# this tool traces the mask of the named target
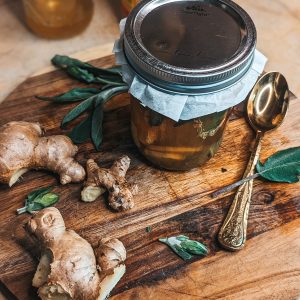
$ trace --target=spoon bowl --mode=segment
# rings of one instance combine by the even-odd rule
[[[284,76],[277,72],[270,72],[261,77],[253,89],[249,97],[248,103],[247,110],[249,121],[251,125],[255,131],[265,132],[276,128],[281,125],[285,116],[287,112],[289,100],[289,91],[288,84]]]

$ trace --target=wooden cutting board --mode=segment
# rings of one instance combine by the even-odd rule
[[[94,158],[103,166],[108,167],[119,155],[126,154],[132,159],[128,180],[139,184],[139,193],[135,198],[135,207],[128,212],[114,213],[108,207],[104,198],[91,203],[80,202],[81,183],[57,187],[56,191],[61,195],[61,200],[56,206],[61,212],[68,227],[76,231],[95,246],[102,237],[119,237],[128,249],[127,273],[113,291],[113,299],[234,299],[293,299],[300,294],[300,225],[300,184],[288,185],[255,180],[253,197],[249,216],[248,239],[245,249],[236,253],[224,252],[217,243],[216,236],[233,198],[234,192],[216,199],[210,197],[212,192],[241,178],[249,156],[249,151],[254,135],[241,114],[237,113],[232,117],[225,134],[224,141],[217,155],[203,167],[187,172],[170,172],[156,169],[139,154],[131,139],[130,130],[130,112],[127,95],[122,95],[107,105],[104,121],[104,142],[100,152],[96,152],[90,142],[79,146],[78,160],[84,165],[89,157]],[[26,195],[34,189],[52,184],[58,184],[58,177],[46,171],[30,171],[12,188],[0,185],[1,204],[0,209],[0,262],[1,290],[10,299],[36,299],[36,292],[30,285],[37,263],[35,249],[27,247],[23,225],[28,220],[29,215],[16,216],[16,209],[22,206]],[[39,121],[49,134],[66,133],[59,128],[60,120],[73,105],[56,105],[36,100],[33,95],[54,95],[79,85],[60,71],[60,69],[30,78],[18,87],[0,106],[0,125],[13,120]],[[266,136],[263,143],[261,160],[279,150],[300,145],[300,102],[295,97],[291,102],[289,113],[282,127]],[[196,257],[192,261],[184,262],[167,247],[157,241],[159,237],[164,237],[183,234],[207,244],[211,250],[208,257]],[[114,64],[113,56],[109,56],[92,61],[96,66],[107,67]],[[146,226],[151,226],[151,232],[146,231]]]

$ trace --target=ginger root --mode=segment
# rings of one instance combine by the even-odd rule
[[[72,182],[79,182],[85,179],[85,171],[83,167],[74,160],[74,156],[78,153],[78,149],[69,138],[63,135],[58,135],[46,137],[42,137],[43,133],[41,126],[37,123],[21,122],[11,122],[0,127],[0,182],[5,183],[11,186],[16,183],[20,176],[21,176],[30,169],[47,169],[60,175],[60,183],[65,184]]]
[[[43,300],[60,300],[64,299],[85,300],[105,300],[113,288],[125,273],[125,267],[124,262],[126,258],[126,251],[122,243],[118,239],[106,240],[101,240],[98,247],[94,252],[90,244],[76,233],[72,230],[66,229],[64,221],[59,211],[56,208],[52,207],[43,210],[33,215],[27,226],[27,231],[38,240],[41,246],[42,254],[39,264],[32,283],[34,287],[38,288],[38,295]]]
[[[130,158],[127,156],[123,156],[116,160],[110,169],[101,168],[96,164],[94,160],[90,159],[87,163],[87,180],[83,189],[81,195],[82,200],[86,202],[91,202],[95,200],[107,190],[109,194],[108,199],[108,203],[113,209],[118,211],[127,210],[134,206],[133,197],[137,192],[137,186],[128,184],[125,178],[126,173],[130,165]]]

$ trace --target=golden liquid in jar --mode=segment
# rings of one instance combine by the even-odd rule
[[[222,112],[216,113],[192,120],[176,122],[149,109],[142,106],[139,101],[131,97],[131,128],[134,141],[140,151],[149,161],[162,168],[172,170],[188,170],[202,165],[215,155],[222,141],[223,135],[231,110],[227,110]]]
[[[89,23],[92,17],[94,8],[92,0],[23,0],[26,22],[30,29],[35,33],[44,38],[66,38],[71,37],[79,33],[85,29]]]

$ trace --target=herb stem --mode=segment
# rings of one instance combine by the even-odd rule
[[[213,193],[212,193],[211,197],[213,198],[217,198],[219,196],[232,190],[237,187],[238,187],[243,184],[260,176],[260,173],[256,173],[256,174],[250,176],[239,181],[224,187],[221,189]]]
[[[17,214],[19,215],[23,213],[27,212],[27,206],[25,206],[25,207],[17,209]]]

